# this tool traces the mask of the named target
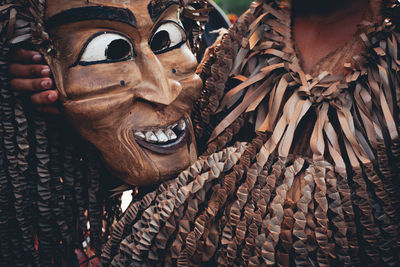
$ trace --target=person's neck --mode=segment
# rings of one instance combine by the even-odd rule
[[[293,10],[292,17],[293,19],[292,32],[294,42],[301,59],[303,69],[309,73],[315,64],[330,53],[337,49],[354,36],[369,4],[369,0],[354,0],[350,1],[340,0],[293,0]]]
[[[368,5],[369,1],[367,0],[304,0],[293,0],[293,14],[296,16],[307,17],[317,19],[326,19],[332,17],[336,17],[345,16],[349,13],[353,13],[364,9]]]

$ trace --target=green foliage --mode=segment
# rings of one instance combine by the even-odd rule
[[[247,10],[249,6],[252,1],[250,0],[213,0],[227,13],[225,14],[233,13],[239,16],[245,11]]]

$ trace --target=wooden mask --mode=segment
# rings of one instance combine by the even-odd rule
[[[78,0],[47,0],[46,9],[46,25],[54,45],[55,53],[47,58],[54,75],[64,113],[71,124],[82,136],[96,146],[101,153],[110,171],[127,183],[139,186],[153,184],[170,177],[185,168],[196,159],[196,148],[190,116],[194,101],[200,93],[202,81],[195,73],[197,62],[188,44],[179,16],[179,1],[129,0],[98,0],[94,1]]]

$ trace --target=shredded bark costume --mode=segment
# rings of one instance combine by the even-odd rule
[[[354,39],[321,61],[309,76],[302,71],[291,40],[290,3],[283,1],[257,1],[239,20],[222,39],[203,66],[202,77],[205,81],[205,88],[193,114],[197,137],[203,145],[208,142],[204,158],[209,164],[205,171],[193,172],[201,168],[195,164],[175,180],[162,185],[156,192],[148,195],[145,202],[134,202],[127,213],[128,219],[115,225],[115,231],[102,254],[106,263],[114,256],[113,266],[152,264],[163,261],[167,265],[196,265],[200,263],[227,265],[357,265],[362,264],[399,265],[399,162],[399,48],[400,36],[394,25],[398,22],[398,4],[371,1],[371,7]],[[218,151],[240,138],[242,131],[249,126],[250,121],[259,133],[237,160],[218,165]],[[231,172],[231,162],[236,162]]]
[[[400,86],[399,70],[400,62],[399,52],[400,35],[398,31],[399,7],[397,2],[370,0],[371,8],[354,39],[320,62],[309,76],[302,71],[291,40],[290,2],[265,0],[253,2],[249,9],[209,53],[201,66],[204,88],[192,115],[199,147],[205,153],[199,160],[175,179],[162,184],[154,191],[133,201],[121,219],[116,222],[102,253],[102,264],[114,266],[136,266],[161,264],[184,266],[206,264],[259,266],[264,265],[399,265],[399,169],[400,165],[399,116]],[[258,132],[248,136],[250,126]],[[15,180],[4,178],[5,184]],[[6,197],[2,196],[2,204],[6,204]],[[232,144],[239,140],[249,142]]]

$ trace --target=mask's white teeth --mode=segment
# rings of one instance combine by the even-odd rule
[[[137,138],[141,140],[145,140],[146,137],[143,132],[139,131],[136,131],[134,134]]]
[[[157,138],[160,143],[165,143],[169,141],[169,139],[167,135],[160,129],[156,131],[155,134]]]
[[[158,141],[158,140],[155,134],[151,131],[147,132],[146,131],[145,138],[146,136],[146,141],[150,143],[157,143]]]
[[[170,129],[169,128],[165,130],[165,133],[170,141],[178,139],[177,138],[177,137],[175,133]]]
[[[186,127],[186,124],[184,120],[182,120],[180,121],[179,122],[177,127],[179,129],[177,130],[184,131]]]
[[[186,129],[186,123],[183,119],[178,122],[174,123],[174,124],[167,127],[168,128],[154,130],[152,131],[136,131],[134,132],[134,136],[139,140],[143,140],[149,143],[157,143],[164,144],[170,141],[174,141],[178,139],[178,137],[176,133],[177,131],[182,132]],[[180,132],[179,135],[181,134]]]

